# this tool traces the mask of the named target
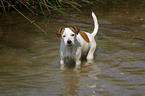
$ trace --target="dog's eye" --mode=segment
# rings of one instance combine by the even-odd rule
[[[65,35],[62,36],[65,37]]]
[[[75,36],[73,33],[71,36]]]

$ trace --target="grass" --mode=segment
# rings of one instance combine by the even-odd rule
[[[0,0],[0,14],[4,14],[7,15],[8,10],[10,10],[14,9],[16,11],[31,23],[35,25],[36,27],[42,31],[44,35],[47,35],[47,33],[39,26],[34,22],[36,21],[31,20],[21,12],[19,10],[23,9],[27,9],[28,10],[33,14],[41,14],[45,16],[49,15],[50,13],[51,15],[51,11],[56,11],[61,13],[62,14],[67,14],[63,11],[63,7],[65,6],[69,6],[70,8],[70,6],[75,9],[79,11],[80,11],[79,8],[80,7],[84,4],[92,4],[98,2],[100,4],[109,4],[113,5],[121,3],[124,3],[130,0],[123,1],[125,0]]]
[[[19,9],[23,9],[26,8],[28,10],[33,14],[34,14],[38,13],[36,14],[48,15],[50,14],[52,10],[59,12],[63,14],[65,14],[64,10],[63,12],[63,7],[67,5],[70,6],[75,9],[79,11],[80,11],[79,8],[81,6],[85,3],[88,4],[90,4],[98,2],[102,4],[109,4],[116,5],[114,4],[124,3],[130,0],[0,0],[0,11],[2,8],[3,12],[1,10],[1,14],[3,14],[7,15],[7,10],[11,10],[12,9],[12,5],[11,7],[12,4],[15,8]]]

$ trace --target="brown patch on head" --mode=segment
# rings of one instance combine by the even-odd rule
[[[76,34],[78,34],[80,30],[80,28],[76,26],[70,27],[70,29]]]
[[[85,41],[89,43],[90,41],[86,33],[85,32],[81,32],[79,33]]]
[[[61,37],[65,29],[64,28],[60,28],[56,31],[56,35],[59,37]]]

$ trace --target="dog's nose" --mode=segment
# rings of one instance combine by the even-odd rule
[[[67,43],[70,44],[73,42],[70,40],[68,40]]]

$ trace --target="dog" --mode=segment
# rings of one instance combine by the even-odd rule
[[[80,31],[80,28],[76,26],[64,28],[60,28],[56,31],[56,35],[59,37],[61,37],[60,54],[60,61],[61,67],[64,67],[65,61],[66,59],[70,59],[75,61],[76,65],[75,64],[76,68],[79,68],[81,64],[81,57],[86,55],[86,58],[88,62],[92,60],[93,60],[94,56],[94,53],[96,49],[96,44],[97,46],[95,39],[96,33],[97,35],[98,29],[99,27],[97,18],[94,12],[92,12],[92,16],[94,21],[94,29],[92,33],[84,32],[85,31]]]

